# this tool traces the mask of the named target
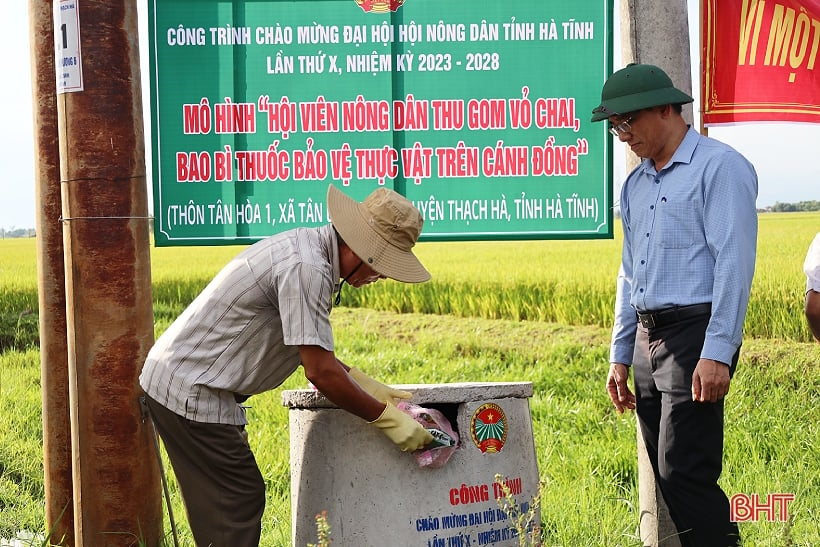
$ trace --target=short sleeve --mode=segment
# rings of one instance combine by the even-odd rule
[[[818,233],[813,240],[808,250],[803,266],[803,270],[807,278],[807,282],[806,291],[813,290],[820,293],[820,233]]]

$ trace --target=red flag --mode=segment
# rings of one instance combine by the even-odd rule
[[[739,122],[776,121],[820,123],[820,0],[702,0],[701,92],[704,125],[713,125]]]

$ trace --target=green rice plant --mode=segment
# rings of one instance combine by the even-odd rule
[[[0,240],[0,249],[2,249],[0,264],[0,278],[3,286],[18,286],[22,288],[37,287],[37,267],[35,251],[35,238],[16,238]]]
[[[431,282],[410,286],[388,281],[367,286],[358,291],[346,291],[342,298],[343,305],[409,313],[447,314],[463,317],[541,321],[577,325],[612,326],[616,279],[623,235],[617,222],[614,240],[419,243],[416,252],[434,276]],[[805,279],[802,273],[802,262],[811,239],[820,229],[820,212],[760,214],[756,270],[745,325],[746,336],[751,337],[810,341],[811,337],[802,314]]]
[[[416,246],[416,252],[434,276],[431,282],[409,286],[388,280],[356,290],[344,290],[342,304],[348,307],[364,307],[400,313],[419,313],[599,326],[609,328],[612,322],[615,285],[622,239],[620,224],[616,222],[614,240],[423,242]],[[756,270],[745,326],[746,336],[753,337],[807,341],[811,338],[802,313],[804,282],[801,267],[809,243],[820,227],[820,213],[761,213]],[[165,247],[152,249],[152,279],[155,312],[159,324],[169,323],[197,295],[219,269],[241,250],[241,246],[218,247]],[[8,333],[23,312],[37,311],[35,239],[0,240],[3,260],[0,264],[0,314],[4,333]]]
[[[38,319],[37,276],[35,249],[35,240],[28,238],[0,240],[0,352],[10,348],[26,348],[36,344]]]
[[[616,243],[610,240],[598,241],[542,241],[422,243],[417,246],[417,254],[434,276],[430,283],[409,286],[388,281],[343,294],[343,303],[348,306],[381,309],[403,313],[429,313],[493,319],[529,320],[575,324],[605,325],[611,323],[614,294],[614,277],[617,273],[619,252]]]
[[[223,247],[202,247],[190,248],[168,247],[153,247],[151,254],[152,288],[155,314],[172,321],[203,289],[225,264],[244,248],[243,246],[225,246]]]
[[[755,338],[787,339],[807,342],[812,339],[803,315],[805,288],[805,276],[801,270],[807,249],[815,234],[820,232],[820,213],[795,213],[791,214],[767,214],[759,216],[759,233],[756,270],[744,328],[746,335]]]

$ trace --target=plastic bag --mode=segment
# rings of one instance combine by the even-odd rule
[[[414,452],[413,454],[420,467],[439,468],[446,464],[449,459],[458,447],[459,443],[458,435],[453,429],[448,419],[438,410],[426,408],[406,401],[400,401],[397,406],[401,410],[410,416],[421,425],[427,429],[432,431],[435,439],[434,444]],[[437,432],[443,432],[444,437]]]

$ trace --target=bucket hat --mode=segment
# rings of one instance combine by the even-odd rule
[[[420,213],[409,200],[394,191],[384,187],[377,188],[361,203],[351,198],[332,184],[328,186],[327,203],[331,222],[344,241],[359,258],[378,273],[394,280],[411,283],[419,283],[429,280],[431,276],[412,251],[423,227],[423,219]]]
[[[631,63],[624,68],[612,74],[604,84],[601,94],[601,104],[593,110],[592,122],[602,121],[614,115],[620,115],[655,106],[670,104],[684,104],[693,102],[693,98],[675,87],[667,74],[657,66],[646,64]]]

